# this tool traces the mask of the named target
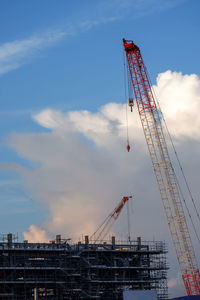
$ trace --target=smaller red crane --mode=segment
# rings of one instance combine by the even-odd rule
[[[123,208],[129,199],[133,197],[131,196],[125,196],[119,203],[116,208],[112,211],[104,221],[97,229],[92,235],[90,238],[90,240],[94,240],[95,244],[98,240],[98,242],[102,242],[115,221],[116,221],[120,214]]]

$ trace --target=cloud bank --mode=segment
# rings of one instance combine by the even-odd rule
[[[39,167],[32,169],[10,164],[9,169],[15,169],[22,177],[26,188],[33,199],[37,198],[47,209],[49,214],[42,224],[30,224],[29,232],[24,232],[24,237],[30,241],[49,240],[48,232],[55,234],[60,232],[66,238],[80,239],[83,234],[92,234],[96,228],[113,209],[123,196],[133,195],[132,237],[135,238],[140,235],[145,239],[165,239],[171,247],[167,225],[153,173],[136,107],[133,112],[128,112],[131,152],[126,152],[126,105],[112,102],[107,104],[100,108],[98,112],[94,113],[87,111],[74,111],[64,112],[46,109],[33,116],[36,123],[49,130],[42,133],[16,134],[10,136],[8,143],[20,156],[30,161],[39,163]],[[186,164],[194,189],[198,192],[197,172],[200,166],[199,156],[200,128],[200,78],[196,75],[185,75],[176,72],[166,71],[158,76],[154,89],[158,97],[170,130],[175,139],[177,148]],[[124,210],[113,231],[119,238],[126,238],[126,215]],[[189,168],[193,160],[196,171]],[[171,279],[170,285],[173,289],[175,279]]]
[[[111,210],[124,194],[135,194],[137,178],[137,172],[142,173],[147,166],[147,172],[151,172],[149,159],[136,107],[133,113],[128,112],[130,138],[131,142],[131,153],[126,153],[126,111],[125,104],[109,103],[95,113],[87,111],[71,111],[66,113],[49,109],[44,110],[33,116],[34,120],[43,127],[49,129],[47,133],[14,134],[9,139],[9,145],[18,152],[20,156],[34,162],[38,162],[41,166],[32,170],[14,165],[9,166],[21,174],[33,198],[39,198],[48,208],[50,215],[50,219],[44,222],[44,226],[51,232],[60,232],[77,238],[83,232],[92,233],[105,214]],[[200,119],[199,115],[200,105],[200,78],[196,75],[184,75],[174,72],[168,71],[159,75],[154,89],[160,100],[169,128],[176,140],[178,148],[188,140],[200,141]],[[144,177],[144,184],[149,186],[148,178],[146,173]]]
[[[45,230],[40,228],[39,226],[35,225],[31,225],[29,228],[29,232],[24,232],[24,239],[29,241],[32,242],[36,241],[39,242],[47,242],[51,239],[50,238]]]

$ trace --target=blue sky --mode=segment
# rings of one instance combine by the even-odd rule
[[[2,3],[0,14],[1,19],[0,42],[2,55],[0,62],[2,71],[0,96],[1,100],[1,119],[3,130],[1,134],[5,137],[9,131],[18,130],[29,131],[32,127],[37,130],[32,122],[27,122],[28,114],[46,107],[61,108],[62,110],[85,109],[96,111],[98,107],[110,101],[121,102],[124,98],[123,75],[122,37],[134,40],[140,47],[153,82],[155,82],[157,74],[168,69],[189,74],[199,72],[198,55],[200,48],[198,40],[199,28],[199,2],[194,0],[159,1],[155,0],[142,1],[138,0],[132,0],[122,1],[118,0],[102,1],[60,1],[43,1],[23,1],[13,2],[7,1]],[[19,50],[5,57],[5,52],[12,52],[15,47]]]
[[[125,103],[122,38],[131,39],[140,47],[144,60],[154,85],[158,75],[169,70],[173,72],[181,72],[183,76],[193,74],[199,75],[199,55],[200,51],[199,30],[199,18],[200,2],[196,0],[86,0],[64,1],[42,0],[28,1],[24,0],[16,1],[7,1],[1,2],[0,17],[0,99],[1,103],[0,116],[0,150],[1,160],[0,181],[0,220],[1,232],[26,232],[31,224],[42,225],[50,235],[55,233],[51,226],[46,224],[53,218],[49,212],[52,206],[46,201],[41,200],[43,194],[36,194],[30,180],[35,180],[34,171],[40,168],[45,163],[40,156],[33,153],[29,156],[26,151],[31,153],[32,137],[36,138],[37,144],[39,135],[46,134],[44,141],[52,131],[56,136],[57,131],[51,121],[61,122],[69,111],[76,111],[79,117],[79,112],[86,110],[92,114],[87,116],[91,120],[101,108],[112,102],[118,104]],[[85,137],[77,142],[79,137],[72,137],[71,141],[80,146],[80,157],[92,145],[85,145]],[[102,210],[99,216],[99,221],[105,216],[106,212],[110,212],[119,199],[113,199],[108,206],[107,210]],[[102,147],[96,150],[106,165],[105,151]],[[23,168],[33,171],[28,181]],[[86,116],[81,113],[80,119],[87,123]],[[50,109],[51,111],[41,115],[40,112]],[[91,135],[92,144],[96,142],[95,137]],[[48,140],[43,148],[48,151]],[[75,121],[76,126],[86,126]],[[57,158],[58,148],[55,152],[55,163]],[[75,120],[76,116],[72,116],[70,120]],[[114,168],[114,159],[112,158],[112,167]],[[100,174],[103,174],[99,165]],[[97,163],[96,156],[93,160]]]
[[[22,111],[36,110],[47,106],[65,109],[87,108],[94,110],[99,106],[113,99],[120,102],[124,95],[123,86],[122,37],[134,40],[140,47],[153,80],[154,82],[157,74],[167,69],[179,71],[186,73],[198,73],[199,69],[197,61],[199,50],[198,36],[199,22],[198,13],[199,5],[198,1],[159,1],[155,0],[143,1],[119,1],[115,0],[109,1],[61,1],[57,2],[45,1],[32,1],[31,5],[28,1],[9,2],[3,3],[1,9],[1,26],[0,33],[2,46],[11,42],[10,48],[14,48],[18,42],[19,51],[8,58],[9,62],[5,67],[18,68],[1,77],[1,85],[2,111]],[[22,43],[28,40],[33,43],[28,46]],[[52,42],[48,40],[52,36]]]

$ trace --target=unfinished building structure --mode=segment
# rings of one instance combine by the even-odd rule
[[[112,242],[99,244],[89,242],[88,237],[85,237],[85,241],[74,244],[67,240],[62,240],[58,235],[56,240],[49,243],[29,243],[25,241],[22,243],[14,242],[10,233],[7,240],[0,243],[0,299],[55,299],[123,299],[123,291],[131,289],[148,290],[157,290],[158,295],[158,299],[167,299],[167,279],[166,248],[164,242],[141,242],[140,238],[136,241],[125,243],[116,243],[114,236]]]

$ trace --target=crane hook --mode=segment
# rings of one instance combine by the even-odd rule
[[[130,146],[131,145],[127,144],[126,148],[129,153],[130,150]]]
[[[131,113],[133,111],[134,103],[134,102],[133,98],[129,98],[129,105],[131,109]]]

